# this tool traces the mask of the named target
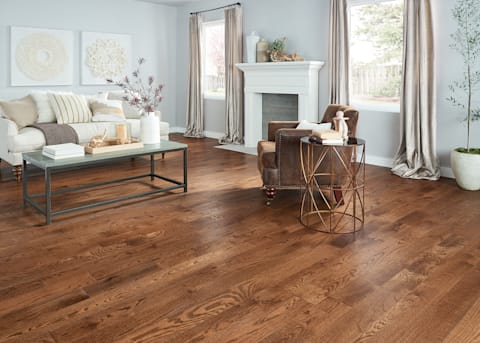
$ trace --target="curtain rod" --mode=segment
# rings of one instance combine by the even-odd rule
[[[199,14],[201,13],[213,11],[225,8],[232,6],[241,6],[241,3],[239,2],[235,3],[233,3],[228,5],[222,6],[216,8],[205,10],[195,12],[191,12],[190,15]]]

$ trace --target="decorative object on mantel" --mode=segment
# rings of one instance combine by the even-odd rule
[[[265,62],[269,62],[270,58],[268,53],[268,49],[269,43],[266,39],[262,38],[260,38],[256,45],[256,62],[258,63]]]
[[[252,30],[251,34],[246,37],[247,58],[247,63],[254,63],[256,62],[256,58],[257,44],[259,42],[260,38],[256,32]]]
[[[480,34],[480,27],[478,23],[480,19],[480,4],[478,1],[466,0],[458,0],[452,11],[452,15],[458,26],[457,30],[451,35],[453,41],[450,46],[460,54],[463,59],[464,71],[461,75],[460,80],[454,81],[449,87],[451,94],[447,99],[455,106],[459,107],[465,115],[465,119],[467,128],[467,136],[466,147],[460,147],[451,151],[451,165],[453,173],[459,186],[464,189],[474,191],[480,190],[480,148],[470,148],[470,136],[471,122],[475,120],[480,120],[480,107],[475,108],[473,102],[475,98],[473,94],[476,88],[480,83],[480,41],[478,38]]]
[[[348,140],[348,127],[345,121],[350,119],[344,117],[344,112],[342,111],[337,111],[336,114],[335,118],[333,118],[334,126],[335,126],[335,130],[339,132],[341,138],[345,140]]]
[[[285,47],[286,43],[286,37],[281,38],[283,39],[278,39],[274,40],[270,46],[269,52],[270,58],[272,62],[276,62],[297,61],[304,61],[304,57],[298,56],[297,51],[292,54],[288,54],[284,52]]]
[[[155,111],[162,100],[162,90],[164,86],[161,84],[154,86],[154,77],[149,75],[147,84],[145,85],[140,75],[140,66],[145,63],[145,58],[139,58],[138,63],[138,67],[132,73],[132,78],[126,76],[120,81],[114,81],[107,78],[107,82],[116,84],[123,89],[125,94],[124,99],[126,101],[131,105],[137,108],[143,112],[141,120],[141,141],[146,144],[155,144],[160,143],[160,118],[157,116]]]

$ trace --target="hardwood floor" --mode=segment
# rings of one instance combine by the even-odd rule
[[[280,191],[271,207],[265,207],[255,156],[212,148],[217,142],[211,139],[197,140],[172,135],[170,139],[189,143],[189,191],[185,195],[182,191],[56,217],[51,225],[43,226],[44,218],[31,208],[22,208],[22,188],[14,181],[0,182],[0,342],[361,342],[480,342],[480,192],[461,191],[453,180],[443,179],[437,182],[407,180],[394,176],[385,168],[367,166],[366,223],[363,230],[354,235],[330,235],[306,229],[298,222],[300,193],[296,191]],[[139,159],[109,166],[54,175],[52,184],[56,187],[128,175],[129,171],[147,170],[147,161]],[[132,183],[55,198],[56,203],[73,203],[136,190],[145,185]],[[181,156],[174,153],[157,162],[157,170],[174,177],[181,175]],[[38,178],[36,189],[41,191],[42,179]]]

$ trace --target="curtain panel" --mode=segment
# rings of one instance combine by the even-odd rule
[[[190,56],[188,86],[187,104],[186,121],[187,127],[184,135],[187,137],[200,138],[204,138],[204,116],[203,105],[202,82],[201,42],[201,17],[197,14],[191,14],[189,21],[189,50]]]
[[[401,89],[400,112],[401,128],[401,142],[395,157],[392,170],[394,174],[405,178],[437,180],[440,176],[439,162],[436,153],[436,112],[435,105],[436,101],[434,65],[433,28],[430,0],[405,0],[404,9],[404,32],[403,71]]]
[[[234,64],[243,62],[243,19],[242,8],[238,6],[225,9],[225,70],[226,74],[225,83],[225,110],[226,122],[225,135],[219,141],[220,144],[243,144],[244,121],[243,102],[243,77],[242,73]]]
[[[331,104],[340,104],[349,105],[350,101],[349,90],[349,33],[347,0],[330,0],[330,15],[329,38],[329,57],[328,61],[329,89],[329,100]]]

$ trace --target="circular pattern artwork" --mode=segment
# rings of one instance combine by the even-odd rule
[[[16,63],[19,70],[32,80],[39,81],[44,81],[53,79],[64,72],[68,61],[68,55],[64,45],[59,39],[48,33],[32,33],[20,40],[16,48]]]
[[[123,76],[128,63],[126,51],[118,42],[112,39],[97,39],[94,43],[87,47],[87,58],[86,63],[89,68],[92,75],[98,78],[107,79]]]

